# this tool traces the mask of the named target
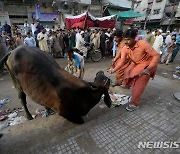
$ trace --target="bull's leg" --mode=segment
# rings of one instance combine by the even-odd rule
[[[19,97],[21,100],[21,104],[22,104],[24,108],[26,113],[27,119],[32,120],[33,118],[29,111],[27,107],[26,96],[27,95],[23,92],[19,92]]]

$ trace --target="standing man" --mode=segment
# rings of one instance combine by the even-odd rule
[[[180,32],[176,37],[176,49],[174,50],[172,55],[171,62],[173,62],[177,54],[180,50]]]
[[[8,36],[11,34],[11,26],[7,24],[7,21],[5,21],[5,24],[3,26],[3,31],[5,31]]]
[[[27,34],[27,36],[24,40],[24,45],[34,47],[36,47],[36,41],[35,40],[31,35],[29,31]]]
[[[109,38],[105,33],[105,31],[103,30],[101,31],[100,42],[100,48],[102,55],[103,59],[105,59],[106,43],[106,42]]]
[[[29,31],[30,27],[28,23],[27,22],[26,20],[24,24],[24,31],[26,36]]]
[[[125,41],[123,39],[123,32],[119,30],[115,30],[117,31],[114,34],[114,39],[117,43],[118,49],[117,53],[115,57],[112,61],[112,64],[115,68],[116,66],[120,60],[121,58],[121,54],[122,50],[125,45]],[[121,86],[123,83],[124,77],[124,73],[125,69],[129,66],[130,62],[130,61],[127,57],[126,61],[125,61],[123,66],[116,71],[116,81],[115,85],[112,86]]]
[[[167,52],[167,47],[171,44],[171,40],[170,31],[167,31],[166,33],[166,37],[164,47],[162,53],[162,55],[165,54],[166,50]]]
[[[3,28],[1,24],[1,21],[0,23],[0,35],[2,35]]]
[[[15,41],[16,47],[20,46],[24,44],[24,40],[20,32],[19,34],[18,32],[17,37]]]
[[[34,37],[34,33],[36,30],[36,23],[35,25],[34,20],[31,25],[32,34]]]
[[[121,52],[121,57],[114,69],[110,69],[110,73],[115,73],[118,69],[123,67],[128,57],[131,61],[131,64],[126,68],[124,76],[124,83],[125,87],[130,88],[128,87],[132,86],[132,98],[131,102],[126,109],[128,111],[132,111],[138,108],[140,102],[140,98],[143,93],[150,78],[154,78],[160,56],[148,43],[143,40],[136,41],[135,39],[137,34],[135,29],[127,29],[124,34],[124,38],[126,46],[124,46]]]
[[[71,31],[69,35],[69,46],[71,47],[75,47],[76,45],[76,32],[74,27],[72,30],[71,28]]]
[[[77,35],[76,40],[76,47],[79,51],[83,53],[83,57],[86,58],[87,54],[87,48],[84,46],[86,42],[84,40],[84,31],[81,31],[79,35]]]
[[[48,48],[47,39],[48,41],[48,35],[47,37],[46,30],[44,29],[42,29],[40,33],[37,35],[37,39],[39,42],[39,48],[43,51],[48,52],[49,51]]]
[[[163,38],[161,34],[162,32],[161,28],[160,30],[157,30],[157,35],[155,41],[153,45],[153,47],[161,56],[162,52],[163,42]]]
[[[151,46],[153,46],[154,38],[153,34],[151,33],[151,29],[149,28],[147,28],[146,31],[147,34],[145,35],[144,40],[144,41],[148,42]]]
[[[49,34],[50,29],[47,24],[46,26],[45,30],[46,28],[46,33]]]
[[[92,41],[94,45],[95,50],[99,49],[100,43],[100,35],[97,29],[95,29],[93,34],[92,35]]]

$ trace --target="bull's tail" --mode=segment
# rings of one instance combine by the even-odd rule
[[[0,61],[0,68],[5,64],[8,58],[11,53],[12,52],[7,53]]]

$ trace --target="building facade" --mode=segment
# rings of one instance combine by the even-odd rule
[[[150,27],[153,28],[161,28],[165,31],[168,30],[172,30],[175,28],[179,30],[180,30],[179,15],[180,9],[177,8],[180,7],[180,0],[137,0],[135,5],[134,10],[146,16],[138,18],[136,20],[136,24],[142,28]]]
[[[34,20],[35,16],[34,17],[35,11],[35,4],[39,4],[40,6],[40,11],[42,15],[42,18],[39,20],[44,24],[42,25],[47,25],[51,26],[55,24],[57,21],[50,18],[50,15],[51,17],[53,13],[55,13],[54,9],[52,6],[52,1],[50,0],[36,1],[38,0],[1,0],[0,3],[1,4],[0,7],[1,12],[7,12],[9,16],[10,22],[10,24],[18,25],[19,26],[23,26],[23,25],[27,20],[29,24],[30,23]],[[1,23],[4,23],[4,21],[1,21]]]

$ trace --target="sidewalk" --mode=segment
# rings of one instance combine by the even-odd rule
[[[3,131],[4,137],[0,139],[0,154],[14,153],[19,154],[19,153],[50,154],[59,154],[63,153],[68,154],[83,154],[87,153],[92,154],[137,154],[141,153],[145,154],[156,153],[154,154],[163,153],[168,154],[172,153],[175,154],[180,153],[180,147],[177,149],[148,149],[138,148],[139,142],[153,142],[157,141],[161,142],[165,141],[180,142],[180,103],[172,95],[179,90],[179,81],[173,81],[156,75],[156,78],[148,84],[147,88],[142,98],[140,108],[133,112],[127,112],[124,105],[117,108],[108,109],[104,106],[104,103],[98,105],[93,109],[89,113],[85,118],[85,124],[81,125],[76,125],[69,122],[63,118],[56,115],[51,116],[47,118],[39,119],[24,123],[23,125],[18,125]],[[115,88],[114,91],[124,91],[123,89]]]

